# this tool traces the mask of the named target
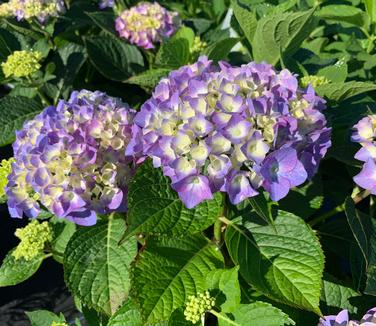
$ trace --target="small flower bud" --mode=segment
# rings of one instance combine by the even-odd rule
[[[184,313],[185,317],[186,320],[191,322],[194,324],[198,322],[205,313],[207,311],[211,309],[212,309],[215,304],[215,300],[212,296],[211,298],[209,291],[205,291],[204,293],[198,293],[197,296],[189,296],[188,299]]]
[[[39,70],[41,66],[39,62],[43,55],[39,52],[27,51],[16,51],[9,55],[5,63],[1,64],[5,77],[12,77],[10,76],[19,77],[26,77],[31,75],[35,72]]]

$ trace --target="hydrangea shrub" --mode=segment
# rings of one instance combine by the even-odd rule
[[[375,102],[376,8],[372,0],[321,1],[241,0],[172,1],[88,0],[8,0],[0,3],[0,204],[4,255],[0,267],[0,288],[33,281],[32,277],[47,260],[55,260],[64,271],[64,281],[78,307],[74,315],[43,310],[26,311],[20,323],[38,326],[62,325],[233,326],[376,326],[375,200],[376,190],[376,107]],[[8,324],[13,315],[6,313],[0,323]]]

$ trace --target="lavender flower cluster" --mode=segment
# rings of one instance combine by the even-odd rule
[[[155,167],[162,167],[165,175],[171,178],[173,187],[178,193],[180,198],[188,208],[192,208],[204,200],[213,198],[213,193],[219,191],[228,193],[231,202],[235,204],[258,194],[257,188],[262,187],[270,193],[270,197],[276,201],[286,196],[291,188],[301,184],[314,175],[320,161],[330,146],[330,129],[326,127],[326,120],[321,111],[325,106],[324,100],[317,96],[311,86],[299,90],[297,78],[287,70],[276,72],[271,65],[251,63],[237,68],[223,62],[216,66],[205,57],[200,57],[196,63],[171,72],[168,78],[162,79],[156,88],[151,99],[144,103],[134,120],[133,137],[127,149],[127,155],[134,155],[140,153],[145,157],[152,157]]]
[[[68,101],[61,100],[56,107],[48,107],[32,120],[26,123],[21,131],[17,132],[13,147],[15,161],[12,165],[12,171],[8,177],[8,184],[6,190],[8,205],[11,216],[21,218],[24,214],[32,218],[39,215],[41,208],[46,208],[58,217],[62,217],[81,225],[95,225],[97,213],[101,214],[126,210],[127,182],[133,173],[133,159],[125,156],[125,149],[131,137],[131,126],[135,112],[125,104],[100,92],[83,91],[73,93]]]
[[[352,137],[352,141],[357,142],[362,146],[360,150],[355,154],[355,158],[360,161],[364,162],[361,172],[357,175],[354,178],[355,183],[359,186],[370,191],[374,196],[376,193],[376,138],[376,115],[369,115],[360,120],[353,128],[354,130]]]
[[[149,49],[154,48],[155,44],[161,42],[164,38],[168,38],[176,31],[178,23],[178,14],[175,12],[170,12],[168,11],[157,3],[153,3],[141,2],[141,3],[123,12],[116,20],[115,26],[120,36],[126,39],[131,43],[145,49]]]
[[[349,320],[348,310],[343,310],[337,315],[326,316],[326,317],[320,319],[318,326],[372,326],[376,325],[376,308],[372,308],[364,315],[360,322],[359,321],[355,321]]]

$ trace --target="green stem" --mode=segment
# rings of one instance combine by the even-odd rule
[[[236,323],[227,317],[219,313],[214,310],[209,310],[210,313],[217,317],[217,319],[221,319],[227,322],[228,324],[236,326],[238,326],[240,325]]]
[[[337,206],[330,211],[323,214],[315,218],[311,221],[310,220],[309,225],[312,227],[325,220],[328,218],[333,216],[340,212],[344,211],[345,207],[344,203]],[[355,204],[357,204],[370,195],[370,193],[367,189],[359,194],[353,197],[353,200]]]
[[[51,105],[50,101],[49,100],[45,95],[39,88],[38,86],[36,89],[37,93],[41,100],[43,104],[47,106]]]
[[[220,244],[222,239],[221,232],[222,223],[219,217],[214,224],[214,237],[215,241],[217,244],[218,245]]]
[[[49,253],[45,255],[43,259],[46,259],[53,256],[53,253]]]

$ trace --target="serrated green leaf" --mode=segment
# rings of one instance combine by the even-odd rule
[[[250,44],[252,44],[253,40],[257,27],[257,21],[255,13],[251,11],[250,7],[240,0],[232,0],[231,2],[231,6],[233,9],[235,17],[239,24],[243,32]]]
[[[376,22],[376,4],[374,0],[363,0],[365,5],[368,16],[369,16],[370,22]]]
[[[163,77],[167,76],[170,71],[170,69],[158,68],[160,69],[156,69],[148,70],[140,74],[133,76],[126,80],[126,83],[138,85],[144,88],[149,89],[154,89],[154,88]]]
[[[15,138],[15,131],[20,130],[22,127],[24,122],[32,118],[39,113],[43,109],[42,105],[38,101],[28,98],[19,96],[17,97],[10,96],[6,96],[0,99],[0,123],[1,127],[0,134],[0,146],[4,146],[9,144],[13,142]]]
[[[238,279],[238,273],[239,267],[237,266],[230,269],[221,269],[215,270],[209,273],[206,277],[206,285],[208,290],[215,289],[219,289],[226,297],[226,301],[221,304],[221,311],[225,313],[230,313],[235,312],[240,304],[241,298],[241,294],[240,287]],[[216,302],[218,305],[218,298]]]
[[[125,221],[121,218],[116,216],[108,221],[102,221],[89,228],[80,228],[72,237],[68,243],[64,257],[64,275],[67,286],[84,304],[97,310],[102,311],[110,315],[114,313],[121,304],[127,299],[130,286],[129,275],[130,265],[134,258],[137,252],[137,242],[135,238],[129,238],[120,245],[118,244],[125,229]]]
[[[329,280],[323,280],[323,285],[320,300],[325,303],[325,314],[333,314],[337,312],[342,309],[347,309],[351,314],[355,314],[358,312],[358,308],[351,304],[352,300],[357,297],[361,297],[361,294],[354,290],[348,287],[342,285],[336,282]]]
[[[140,254],[132,271],[132,289],[135,298],[140,303],[143,319],[146,324],[164,321],[168,321],[171,315],[177,308],[182,307],[190,295],[194,295],[205,290],[205,277],[210,271],[223,267],[223,258],[221,254],[214,245],[209,242],[203,235],[187,235],[182,238],[150,238],[145,249]]]
[[[17,50],[21,50],[21,45],[17,37],[9,31],[5,29],[1,28],[0,29],[0,62],[6,61],[7,57],[15,51]]]
[[[249,219],[238,219],[231,221],[226,231],[225,238],[230,255],[235,264],[239,264],[241,274],[255,289],[274,300],[290,305],[319,313],[319,299],[321,287],[321,281],[324,265],[324,256],[317,237],[301,218],[287,212],[279,211],[273,226],[256,224]]]
[[[134,299],[129,299],[109,320],[107,326],[143,326],[140,312],[138,307],[134,301],[132,300]]]
[[[301,44],[309,35],[313,30],[316,24],[314,17],[313,18],[314,9],[295,13],[279,13],[264,17],[259,20],[252,45],[253,49],[253,54],[255,61],[259,62],[266,61],[271,64],[276,65],[281,58],[281,54],[284,56],[290,56],[298,50]]]
[[[143,58],[140,52],[135,46],[127,44],[126,42],[118,38],[107,35],[99,35],[85,38],[85,43],[90,60],[100,73],[111,80],[120,81],[124,81],[134,74],[140,73],[144,64]]]
[[[116,35],[115,25],[114,22],[116,18],[113,12],[111,11],[102,11],[98,12],[86,12],[85,14],[90,17],[91,20],[99,27],[104,31],[113,35]]]
[[[156,56],[155,63],[161,67],[175,68],[179,68],[180,66],[188,64],[190,59],[190,49],[188,40],[183,38],[173,38],[162,44]]]
[[[172,37],[172,39],[177,39],[181,38],[182,39],[186,39],[188,42],[190,50],[191,49],[193,45],[195,36],[194,32],[191,28],[184,26],[182,26]]]
[[[37,311],[33,311],[25,312],[31,323],[31,326],[51,326],[53,322],[60,323],[65,323],[66,321],[63,315],[61,313],[59,316],[49,311],[45,310],[35,310]]]
[[[266,222],[270,224],[273,224],[274,220],[272,215],[271,208],[266,199],[264,193],[262,193],[257,196],[248,198],[247,199],[247,200],[256,213]]]
[[[53,239],[50,244],[52,249],[53,257],[57,262],[63,263],[63,258],[66,247],[70,239],[76,230],[76,224],[65,219],[55,217],[49,220],[49,224],[52,228],[53,232]]]
[[[336,4],[332,4],[334,5],[329,4],[329,5],[324,6],[317,12],[317,16],[328,21],[338,22],[342,22],[347,23],[361,27],[365,24],[366,15],[362,10],[354,6],[348,5]]]
[[[342,83],[346,80],[348,72],[348,67],[346,62],[343,58],[335,64],[331,66],[325,67],[319,70],[317,73],[318,76],[322,76],[326,77],[329,81],[336,83]]]
[[[26,280],[32,276],[39,268],[44,258],[43,254],[39,255],[33,259],[29,261],[21,258],[21,259],[16,260],[12,254],[11,250],[4,259],[0,268],[0,287],[10,286],[18,284]]]
[[[339,83],[332,83],[324,85],[318,86],[315,90],[318,94],[318,95],[334,102],[340,102],[350,98],[357,95],[376,90],[376,85],[372,83],[365,82],[349,81],[351,82]]]
[[[215,62],[226,59],[228,54],[235,45],[239,42],[239,38],[225,38],[227,39],[222,39],[212,44],[205,49],[205,53],[208,57],[211,60],[215,61]]]
[[[234,325],[243,326],[275,326],[292,325],[296,324],[283,312],[279,309],[272,306],[271,304],[259,301],[249,304],[244,304],[239,306],[236,311],[232,314],[234,318],[233,323],[227,321],[222,319],[218,318],[218,326],[236,326]]]
[[[138,170],[135,176],[129,186],[128,199],[128,204],[129,208],[127,221],[128,225],[127,236],[137,233],[147,232],[151,234],[179,236],[180,235],[197,233],[205,229],[215,222],[221,211],[222,197],[220,193],[216,193],[213,200],[205,201],[192,209],[187,209],[180,200],[176,192],[171,188],[169,178],[164,176],[161,170],[153,167],[151,161],[146,161]]]

